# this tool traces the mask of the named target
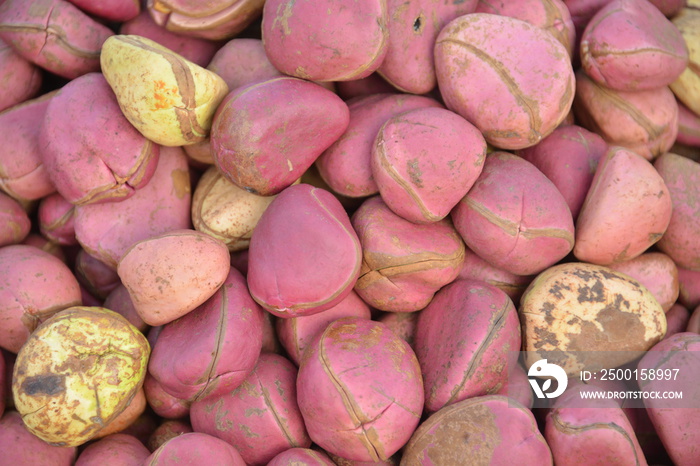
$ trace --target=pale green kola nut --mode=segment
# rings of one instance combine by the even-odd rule
[[[101,65],[103,74],[116,95],[120,107],[126,118],[149,140],[165,146],[180,146],[192,144],[205,140],[208,136],[214,114],[219,104],[228,92],[228,87],[224,80],[216,74],[191,62],[180,55],[146,38],[134,35],[114,35],[104,42],[101,53]]]
[[[12,388],[15,405],[29,431],[46,442],[56,446],[79,446],[92,438],[123,411],[143,384],[150,354],[150,346],[143,334],[120,315],[105,308],[76,306],[57,313],[38,327],[18,353],[14,368]]]

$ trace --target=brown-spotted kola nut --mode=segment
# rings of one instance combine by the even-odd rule
[[[203,141],[208,136],[213,116],[219,104],[228,92],[228,87],[223,79],[214,73],[191,62],[174,52],[145,37],[131,35],[115,35],[103,44],[101,62],[103,74],[114,91],[122,111],[126,117],[146,138],[165,146],[181,146]]]
[[[523,351],[527,351],[525,363],[527,368],[540,359],[548,358],[550,363],[558,364],[571,376],[582,370],[597,370],[617,367],[635,359],[663,338],[668,327],[663,309],[651,293],[635,279],[606,267],[592,264],[572,262],[553,266],[537,276],[522,296],[519,310],[523,332]]]

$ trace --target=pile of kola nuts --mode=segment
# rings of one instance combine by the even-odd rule
[[[0,295],[0,463],[14,465],[513,465],[700,465],[700,457],[700,329],[700,0],[361,0],[0,0]],[[683,393],[674,405],[651,393]]]

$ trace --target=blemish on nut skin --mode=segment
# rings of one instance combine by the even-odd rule
[[[27,377],[23,382],[21,388],[26,394],[31,396],[38,395],[47,395],[52,396],[62,393],[66,390],[65,381],[65,375],[60,375],[48,374],[46,375],[42,375]]]

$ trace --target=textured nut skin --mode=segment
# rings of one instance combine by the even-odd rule
[[[573,108],[578,124],[598,134],[611,146],[622,146],[650,160],[668,151],[672,146],[678,132],[678,106],[672,92],[667,86],[648,90],[631,92],[608,89],[596,83],[581,71],[576,73],[576,94]]]
[[[76,277],[81,285],[85,287],[88,292],[100,300],[104,300],[109,294],[113,290],[121,284],[116,271],[88,253],[81,249],[76,255],[74,268]]]
[[[75,206],[69,202],[58,193],[55,193],[43,198],[40,202],[38,210],[38,214],[39,226],[41,234],[48,239],[60,245],[74,245],[78,243],[75,234]]]
[[[534,165],[551,180],[566,200],[574,220],[578,217],[594,176],[599,161],[608,149],[607,143],[598,135],[579,126],[573,125],[559,127],[550,135],[534,146],[517,152],[517,154]]]
[[[691,315],[689,311],[683,306],[679,304],[675,304],[666,312],[667,324],[667,332],[663,339],[667,339],[678,333],[690,331],[688,327]],[[700,333],[699,331],[694,333]]]
[[[647,463],[634,431],[623,410],[618,406],[616,401],[608,399],[592,402],[588,400],[577,400],[573,406],[567,404],[567,392],[556,403],[547,416],[545,427],[545,437],[551,449],[555,464],[587,465],[596,464],[617,464],[627,466],[646,465]],[[604,392],[604,389],[587,385],[586,392]],[[581,407],[581,403],[588,404]]]
[[[137,438],[131,435],[118,433],[113,434],[87,446],[81,453],[74,466],[99,466],[104,464],[108,464],[118,466],[126,466],[130,464],[141,464],[151,453]]]
[[[700,391],[697,384],[697,372],[698,352],[700,352],[700,334],[683,332],[676,334],[656,345],[644,355],[638,365],[638,369],[657,370],[678,369],[678,377],[673,381],[660,380],[640,382],[640,390],[647,392],[659,390],[664,391],[672,390],[683,392],[684,408],[669,408],[666,400],[644,400],[647,412],[659,436],[674,464],[685,466],[697,464],[699,456],[697,446],[700,436],[700,420],[698,413],[697,401],[700,397]]]
[[[385,325],[394,333],[409,344],[410,347],[415,350],[415,330],[420,313],[416,312],[411,313],[399,312],[385,312],[375,319]]]
[[[169,440],[185,433],[194,432],[188,422],[175,420],[167,420],[162,423],[153,431],[149,437],[147,444],[149,450],[154,451]]]
[[[516,275],[497,268],[487,262],[472,251],[466,247],[465,252],[465,260],[459,274],[458,278],[465,279],[474,279],[482,281],[494,286],[507,294],[514,303],[518,303],[521,295],[534,277],[530,276]]]
[[[18,352],[29,336],[41,322],[60,310],[81,304],[80,288],[76,279],[67,266],[56,257],[35,247],[23,245],[4,246],[0,251],[0,332],[0,346],[14,353]]]
[[[0,112],[19,104],[35,96],[42,84],[43,79],[41,71],[34,65],[16,53],[8,43],[0,39],[0,70]]]
[[[624,273],[638,281],[652,293],[663,309],[667,314],[678,298],[679,293],[678,268],[670,257],[665,254],[658,252],[647,252],[633,259],[615,263],[608,266],[613,270]]]
[[[443,107],[435,100],[428,97],[403,94],[377,94],[359,98],[349,103],[350,119],[346,130],[318,159],[316,164],[322,177],[334,192],[351,197],[363,197],[378,193],[378,187],[373,178],[371,164],[371,151],[380,128],[389,118],[410,110],[427,107]]]
[[[599,265],[572,262],[551,267],[536,277],[522,296],[519,309],[523,332],[523,351],[528,351],[525,362],[527,368],[539,359],[546,358],[559,365],[571,376],[584,369],[594,371],[603,368],[613,368],[635,359],[635,352],[640,353],[649,349],[665,335],[667,326],[664,311],[650,292],[637,281],[623,274]],[[581,352],[586,358],[579,359],[580,355],[568,352]],[[542,358],[538,351],[544,351]]]
[[[343,0],[331,0],[324,2],[304,0],[266,0],[263,12],[262,35],[266,53],[271,63],[284,74],[315,81],[345,81],[366,77],[379,67],[386,54],[388,33],[386,0],[366,0],[362,2]]]
[[[481,134],[474,126],[453,112],[438,108],[422,108],[403,113],[388,120],[380,129],[373,147],[371,159],[372,173],[382,198],[395,213],[414,223],[432,223],[445,218],[451,210],[470,189],[481,172],[486,154],[486,143]]]
[[[581,261],[604,265],[631,259],[640,255],[660,239],[668,227],[672,214],[672,198],[662,177],[650,162],[633,152],[620,147],[611,147],[601,159],[576,223],[576,241],[573,251],[575,256]]]
[[[166,466],[179,463],[185,465],[223,464],[233,466],[247,466],[236,449],[224,441],[207,434],[196,432],[191,432],[175,437],[162,445],[144,461],[143,466]]]
[[[371,319],[370,307],[352,290],[343,300],[333,307],[320,313],[306,316],[283,319],[277,319],[275,323],[276,334],[282,346],[286,351],[289,358],[298,366],[305,350],[315,337],[327,327],[333,321],[343,317],[359,317],[367,319]]]
[[[124,117],[112,90],[103,76],[98,73],[88,73],[68,83],[55,94],[48,104],[39,137],[44,164],[58,192],[71,203],[79,205],[124,199],[133,195],[136,190],[148,183],[155,170],[160,152],[158,146],[142,136]]]
[[[440,288],[454,280],[461,269],[464,258],[465,245],[447,218],[424,226],[410,222],[392,212],[378,195],[365,201],[352,217],[352,224],[360,240],[363,256],[362,265],[355,289],[362,299],[373,307],[381,310],[399,312],[410,312],[424,308]]]
[[[74,447],[60,447],[50,445],[31,433],[25,426],[19,413],[9,410],[0,420],[0,445],[7,446],[14,445],[14,449],[7,447],[3,449],[3,460],[10,464],[20,465],[25,464],[44,464],[49,461],[56,466],[70,466],[74,464],[78,449]]]
[[[348,127],[349,111],[347,105],[332,92],[314,83],[291,77],[278,77],[239,88],[226,96],[215,113],[211,135],[211,148],[215,163],[228,179],[241,188],[258,195],[273,195],[294,183],[313,163]]]
[[[564,198],[551,181],[530,163],[521,158],[506,152],[494,152],[487,156],[483,170],[473,187],[452,211],[451,216],[455,226],[469,248],[495,267],[517,275],[529,275],[537,273],[554,264],[566,256],[574,246],[574,229],[572,216]]]
[[[476,7],[475,12],[480,13],[487,13],[511,17],[525,21],[550,33],[565,47],[571,57],[573,54],[576,35],[574,24],[566,4],[561,0],[527,0],[519,2],[479,0]]]
[[[222,439],[236,448],[246,463],[255,466],[264,465],[279,453],[293,447],[309,448],[312,442],[307,433],[296,399],[296,383],[297,370],[293,363],[280,355],[265,353],[260,356],[254,369],[238,388],[230,392],[218,394],[193,403],[190,415],[193,428],[197,431],[207,433]]]
[[[688,49],[680,32],[651,2],[632,0],[614,0],[598,11],[590,21],[581,38],[581,61],[584,70],[592,79],[606,87],[626,91],[644,90],[667,86],[676,80],[685,69],[688,62]]]
[[[100,57],[103,74],[114,91],[124,116],[147,138],[164,146],[178,146],[195,143],[203,140],[208,136],[214,114],[218,106],[228,92],[228,86],[220,77],[151,40],[140,36],[118,35],[105,41]]]
[[[238,387],[254,368],[262,346],[263,320],[263,311],[250,297],[245,279],[237,270],[232,268],[222,286],[202,305],[177,320],[166,325],[154,346],[148,369],[165,391],[178,398],[192,401],[211,396],[223,395]]]
[[[695,8],[688,7],[683,9],[672,21],[673,23],[683,36],[689,51],[689,61],[688,65],[679,78],[670,85],[673,92],[678,98],[683,103],[696,114],[700,114],[700,74],[697,67],[700,63],[700,12],[695,5]]]
[[[471,0],[459,2],[433,2],[429,0],[421,0],[406,2],[399,0],[387,0],[387,10],[389,14],[387,21],[388,34],[386,55],[377,71],[397,89],[414,94],[428,94],[437,84],[434,67],[434,43],[439,32],[448,22],[458,17],[475,11],[478,0]]]
[[[700,197],[700,163],[672,153],[666,153],[657,159],[654,166],[663,179],[669,191],[672,204],[672,215],[666,232],[657,244],[660,250],[670,256],[679,267],[691,270],[700,271],[700,243],[697,239],[697,233],[700,227],[700,205],[697,201]]]
[[[112,36],[113,32],[107,27],[95,21],[67,1],[59,0],[40,0],[29,2],[22,0],[6,0],[0,8],[0,37],[11,45],[20,55],[51,72],[68,79],[73,79],[84,74],[100,70],[100,53],[101,47],[107,38]]]
[[[18,202],[3,193],[0,193],[0,247],[20,243],[26,238],[30,231],[31,227],[31,222],[26,212]]]
[[[130,20],[139,14],[140,8],[140,4],[139,0],[113,0],[109,2],[96,2],[89,0],[68,0],[73,4],[77,6],[84,11],[102,18],[118,22],[122,22]]]
[[[82,247],[93,256],[115,269],[119,261],[130,247],[137,242],[174,230],[190,228],[191,186],[186,157],[181,148],[172,148],[162,147],[160,157],[153,176],[148,184],[135,192],[133,196],[117,203],[106,203],[77,206],[75,210],[75,234]]]
[[[700,116],[694,113],[679,101],[678,103],[679,111],[679,130],[676,142],[682,144],[695,147],[700,147]]]
[[[470,464],[481,466],[496,464],[552,465],[552,458],[550,450],[537,428],[537,424],[531,412],[516,401],[500,395],[492,395],[468,399],[446,407],[431,416],[420,425],[411,438],[404,451],[401,461],[401,466],[434,466],[446,464],[460,464],[465,458],[469,458]]]
[[[148,330],[149,326],[142,320],[136,311],[127,289],[120,282],[106,297],[103,306],[120,314],[128,320],[134,326],[144,333]]]
[[[231,182],[215,167],[210,167],[201,177],[194,192],[192,204],[192,218],[194,228],[224,242],[231,251],[240,251],[248,248],[253,231],[264,211],[276,196],[259,196],[240,188]]]
[[[146,371],[150,348],[146,338],[122,317],[112,311],[97,307],[72,307],[56,314],[37,328],[18,354],[13,373],[13,395],[15,404],[29,430],[50,444],[62,446],[77,446],[86,442],[122,412],[142,385]]]
[[[484,13],[476,13],[462,16],[448,23],[439,34],[435,46],[435,65],[438,84],[446,106],[462,116],[481,130],[487,142],[501,149],[520,149],[534,145],[549,134],[564,120],[572,105],[575,88],[573,69],[566,48],[547,32],[518,19]]]
[[[680,287],[679,302],[687,308],[692,310],[700,304],[700,271],[694,271],[678,267],[679,289]]]
[[[518,364],[507,369],[509,370],[508,380],[495,395],[503,395],[516,400],[525,407],[529,409],[532,409],[534,402],[534,395],[531,387],[529,383],[529,379],[527,374],[520,364]]]
[[[159,25],[174,33],[216,41],[230,38],[237,35],[259,16],[263,8],[264,0],[229,0],[210,2],[194,2],[186,0],[147,0],[146,5],[150,14]]]
[[[334,306],[349,294],[359,275],[362,259],[362,253],[359,240],[344,209],[336,198],[326,191],[303,183],[288,188],[278,195],[265,212],[254,230],[249,250],[248,284],[252,297],[264,308],[278,317],[294,317],[321,312]]]
[[[124,431],[138,420],[139,417],[143,415],[147,406],[147,401],[142,385],[136,392],[122,412],[102,429],[96,433],[92,439],[94,440],[103,438],[109,435]]]
[[[161,384],[149,373],[145,376],[144,387],[144,391],[149,405],[157,415],[167,419],[180,419],[188,416],[191,403],[189,401],[180,399],[171,395],[165,391]]]
[[[227,84],[231,91],[254,82],[264,81],[283,75],[270,62],[265,52],[262,40],[250,38],[234,38],[222,46],[216,53],[207,66],[209,70],[220,76]]]
[[[515,307],[509,297],[499,289],[476,280],[458,280],[439,291],[428,306],[419,314],[415,336],[415,352],[421,367],[425,388],[425,409],[429,412],[434,412],[446,406],[468,398],[496,393],[505,385],[508,379],[508,368],[517,364],[517,352],[521,348],[520,324]]]
[[[33,200],[41,198],[53,193],[56,189],[43,162],[38,136],[41,128],[41,122],[44,116],[50,100],[56,92],[51,92],[35,99],[25,101],[5,111],[0,114],[0,125],[6,133],[13,137],[0,147],[0,189],[17,199],[24,200]]]
[[[324,452],[303,448],[292,448],[276,455],[268,464],[268,466],[288,466],[294,464],[298,464],[308,466],[335,466],[336,464]]]
[[[146,9],[134,18],[122,24],[119,30],[119,34],[130,35],[136,35],[150,39],[156,42],[178,54],[190,61],[202,67],[206,67],[218,49],[218,44],[209,40],[185,36],[168,31],[154,22]]]
[[[381,323],[355,317],[336,319],[317,337],[304,354],[297,379],[297,400],[311,439],[329,453],[358,461],[385,461],[405,445],[419,421],[424,402],[423,385],[419,365],[413,350],[402,340]]]
[[[190,312],[210,298],[224,282],[230,269],[230,258],[228,250],[223,243],[205,234],[191,230],[176,230],[137,243],[128,250],[118,264],[117,271],[124,285],[128,290],[137,311],[143,320],[150,325],[155,326],[166,324]]]

